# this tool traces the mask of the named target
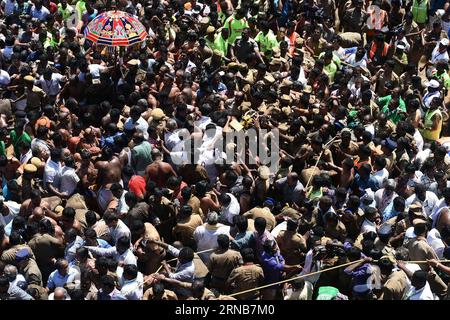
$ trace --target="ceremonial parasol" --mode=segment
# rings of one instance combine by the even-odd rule
[[[142,23],[134,16],[122,11],[113,10],[102,13],[97,16],[89,23],[84,32],[86,39],[87,39],[99,45],[103,45],[113,47],[126,47],[144,41],[148,35]]]

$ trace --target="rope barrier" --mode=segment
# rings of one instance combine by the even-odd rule
[[[259,290],[277,285],[307,277],[326,272],[337,269],[364,261],[364,258],[359,260],[353,261],[324,269],[286,279],[276,282],[246,290],[227,295],[231,297]],[[135,288],[131,289],[124,294],[125,296],[132,292],[132,291],[136,289],[144,286],[144,284],[153,279],[149,278],[141,283]],[[420,264],[429,263],[425,260],[420,260],[418,261],[403,261],[406,263],[411,263]],[[197,252],[195,253],[198,254],[208,252],[215,250],[216,249],[209,249]],[[438,260],[439,263],[450,263],[450,260]],[[377,263],[379,260],[373,260],[367,263]],[[157,273],[163,268],[162,264],[155,273]],[[174,261],[178,259],[177,258],[172,259],[167,261],[168,262]]]
[[[335,137],[328,142],[324,145],[323,149],[319,155],[319,156],[313,168],[313,172],[310,176],[305,187],[306,190],[310,184],[310,183],[312,179],[315,175],[313,174],[318,165],[321,158],[323,154],[326,149],[337,137],[336,135]]]
[[[353,261],[321,270],[302,275],[294,277],[262,286],[227,295],[232,297],[238,295],[244,294],[250,292],[266,288],[280,284],[303,278],[306,277],[318,274],[336,269],[346,266],[358,263],[364,261],[364,259],[360,259],[360,260]],[[405,261],[405,263],[414,263],[419,264],[424,263],[428,263],[428,261],[424,260],[426,261]],[[450,262],[450,260],[438,260],[438,262],[442,263],[446,263]],[[376,263],[379,261],[377,260],[371,260],[373,261],[367,263]]]
[[[152,280],[152,278],[148,278],[150,279],[145,280],[141,283],[138,284],[137,287],[131,289],[124,294],[125,296],[132,292],[134,290],[144,286],[145,284],[151,280]],[[217,248],[213,248],[211,249],[203,250],[195,253],[195,254],[199,254],[209,252],[214,250]],[[163,265],[160,265],[160,266],[155,273],[159,273],[163,267]],[[166,261],[169,262],[175,261],[179,258],[176,258]]]
[[[266,288],[280,284],[288,282],[299,279],[317,274],[318,274],[336,269],[353,264],[363,261],[365,259],[359,259],[361,260],[354,261],[347,263],[335,266],[325,269],[298,276],[291,278],[272,283],[258,287],[246,290],[228,295],[229,296],[233,297],[234,296],[243,294],[254,291]]]

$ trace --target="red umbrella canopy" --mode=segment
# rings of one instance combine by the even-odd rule
[[[134,16],[122,11],[108,11],[98,15],[89,23],[84,32],[86,39],[90,40],[100,45],[113,46],[129,46],[144,41],[148,35],[142,23]]]

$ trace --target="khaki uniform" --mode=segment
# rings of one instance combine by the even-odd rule
[[[54,269],[52,259],[62,256],[64,251],[64,247],[60,241],[54,237],[48,234],[37,234],[28,243],[34,254],[35,255],[37,264],[42,273],[42,276],[45,282],[47,280],[49,275]]]
[[[304,260],[301,254],[307,252],[306,242],[302,236],[298,233],[292,231],[284,230],[279,233],[276,239],[278,245],[281,253],[284,258],[287,265],[293,265],[300,264]]]
[[[146,247],[145,255],[138,255],[138,261],[145,263],[145,274],[150,274],[156,272],[161,262],[165,255],[165,250],[159,246],[155,244],[151,244]],[[150,223],[144,223],[145,227],[145,232],[144,239],[153,239],[159,241],[161,241],[160,235],[154,226]]]
[[[194,266],[195,272],[194,270],[194,275],[196,279],[202,279],[206,277],[208,275],[209,271],[206,265],[205,264],[197,254],[194,254],[194,258],[193,260]]]
[[[386,244],[382,242],[381,242],[379,238],[377,238],[374,243],[375,248],[381,251],[382,255],[385,256],[387,255],[395,258],[395,250],[390,244]]]
[[[26,94],[26,103],[27,111],[36,109],[41,107],[41,103],[42,99],[46,96],[45,92],[40,88],[36,86],[33,85],[32,89],[30,91],[27,87],[25,94]]]
[[[341,140],[339,140],[332,143],[331,148],[333,158],[336,162],[337,165],[340,165],[344,159],[345,160],[348,156],[352,158],[358,154],[359,147],[357,143],[353,141],[350,141],[350,143],[348,147],[343,147],[341,144]]]
[[[16,265],[16,260],[15,256],[18,251],[24,248],[26,248],[29,252],[31,254],[31,258],[35,260],[35,257],[32,250],[31,249],[28,245],[20,244],[21,245],[16,245],[4,251],[3,252],[0,258],[0,260],[6,264],[9,264]]]
[[[226,282],[232,270],[239,266],[242,262],[242,258],[241,254],[237,251],[231,250],[230,249],[223,252],[220,250],[216,251],[211,254],[208,266],[211,274],[211,287],[216,288],[220,291],[224,292],[226,288]]]
[[[194,232],[197,227],[202,225],[203,221],[199,215],[195,215],[193,214],[187,219],[179,221],[172,231],[175,239],[182,242],[184,246],[195,244],[195,241],[193,237]]]
[[[149,288],[151,289],[146,290],[143,296],[143,300],[178,300],[177,296],[173,291],[165,289],[164,292],[161,297],[155,297],[154,293],[153,292],[153,288]]]
[[[109,234],[109,229],[104,220],[100,220],[96,222],[96,223],[93,227],[96,233],[99,238],[108,234]]]
[[[423,239],[419,239],[415,238],[408,242],[407,247],[409,251],[409,254],[411,261],[422,261],[426,260],[433,259],[439,260],[435,252],[429,244]],[[445,295],[447,291],[447,286],[437,274],[433,271],[428,274],[427,279],[433,292],[438,295]],[[419,264],[419,265],[423,271],[427,271],[428,265],[424,264]]]
[[[205,287],[202,297],[199,299],[192,297],[187,298],[186,300],[216,300],[216,298],[213,292],[206,288]],[[186,285],[185,287],[190,289],[191,288],[191,284],[189,283],[185,283]]]
[[[203,220],[204,218],[203,213],[200,206],[200,199],[197,197],[196,196],[192,196],[187,203],[189,205],[192,207],[192,214],[194,214],[199,215],[202,219]]]
[[[391,273],[382,286],[382,293],[379,299],[382,300],[402,300],[403,296],[405,295],[408,284],[408,278],[404,271],[395,271]]]
[[[131,208],[122,220],[127,226],[130,226],[132,221],[135,220],[139,220],[144,221],[148,216],[149,207],[148,204],[140,202],[135,207]]]
[[[337,239],[341,241],[345,240],[346,234],[347,234],[345,226],[340,220],[337,225],[335,227],[331,228],[332,227],[326,227],[325,229],[325,235],[333,239]]]
[[[25,279],[28,284],[33,284],[37,286],[42,286],[42,274],[35,260],[31,259],[29,259],[28,264],[20,271],[24,276]]]
[[[257,287],[261,285],[264,281],[264,274],[262,269],[259,265],[253,264],[246,264],[235,269],[231,272],[229,278],[228,276],[227,285],[231,288],[231,292],[235,293],[243,291]],[[260,296],[259,289],[251,292],[241,294],[236,296],[237,299],[244,300],[253,299]]]
[[[244,217],[250,218],[254,220],[259,217],[263,218],[266,220],[267,226],[266,224],[266,229],[270,231],[276,226],[276,221],[274,216],[270,211],[268,208],[264,208],[256,207],[243,214]]]

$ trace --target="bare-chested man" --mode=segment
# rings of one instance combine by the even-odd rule
[[[55,229],[55,236],[58,238],[62,238],[63,234],[63,232],[61,228],[58,224],[54,219],[50,217],[45,215],[45,210],[40,207],[36,207],[32,210],[32,214],[28,217],[28,223],[30,224],[33,222],[37,222],[38,224],[41,220],[45,219],[49,220]]]
[[[100,187],[98,191],[97,197],[97,201],[100,209],[105,210],[107,207],[113,196],[109,188],[113,183],[122,183],[122,165],[120,159],[113,152],[109,147],[105,147],[102,152],[102,157],[95,163],[95,167],[98,171],[97,181],[97,185]]]
[[[33,189],[30,195],[30,199],[25,200],[22,204],[19,211],[19,215],[20,215],[27,218],[28,217],[33,214],[33,210],[37,207],[44,208],[48,208],[46,209],[51,210],[50,204],[46,201],[42,200],[41,193],[38,189]]]
[[[147,166],[145,173],[145,178],[147,185],[150,181],[154,181],[159,188],[165,187],[167,181],[169,177],[174,176],[178,176],[170,164],[162,161],[162,156],[161,152],[157,149],[153,149],[151,152],[152,159],[155,160],[151,164]]]
[[[21,165],[20,162],[17,158],[13,157],[0,156],[0,178],[1,182],[4,178],[7,181],[9,181],[16,178],[17,177],[18,169]]]

